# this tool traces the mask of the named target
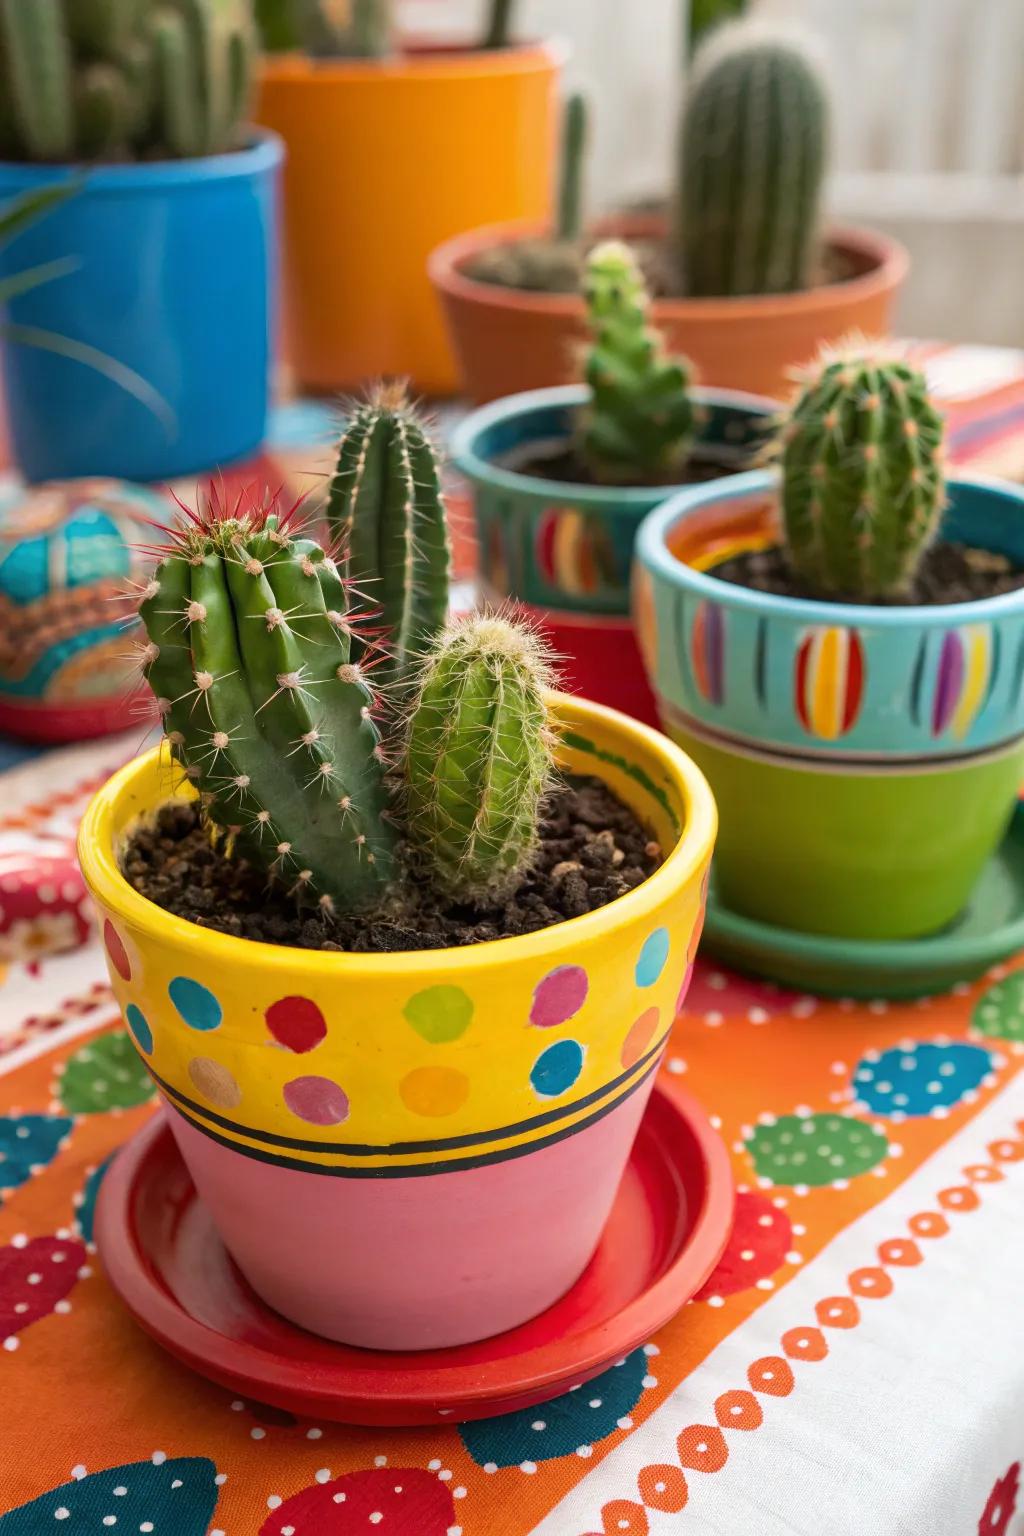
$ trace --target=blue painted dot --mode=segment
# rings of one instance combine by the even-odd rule
[[[218,1028],[224,1014],[217,999],[209,989],[191,978],[179,976],[171,981],[168,988],[170,999],[185,1023],[191,1028],[202,1031],[208,1031]]]
[[[543,1051],[537,1059],[530,1074],[530,1081],[536,1093],[544,1097],[554,1097],[563,1093],[575,1083],[582,1069],[584,1056],[583,1047],[574,1040],[567,1039],[558,1041]]]
[[[636,984],[641,987],[651,987],[659,978],[667,960],[670,947],[670,937],[667,929],[662,927],[653,931],[645,941],[638,957],[635,972]]]
[[[992,1056],[985,1048],[961,1042],[946,1043],[918,1042],[906,1048],[896,1047],[864,1057],[853,1073],[853,1086],[856,1098],[875,1113],[888,1116],[922,1117],[937,1108],[947,1109],[959,1103],[965,1095],[975,1090],[992,1070]]]
[[[149,1055],[153,1049],[153,1038],[151,1029],[145,1017],[139,1008],[134,1004],[129,1004],[125,1010],[125,1018],[129,1029],[138,1047]]]

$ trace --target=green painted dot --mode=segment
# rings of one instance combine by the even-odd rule
[[[432,1043],[447,1043],[458,1039],[470,1025],[474,1010],[473,1001],[460,987],[449,985],[438,985],[418,991],[410,998],[403,1011],[405,1019],[422,1038]]]
[[[884,1134],[871,1125],[851,1117],[817,1113],[805,1116],[792,1115],[780,1116],[773,1124],[756,1126],[745,1143],[758,1175],[779,1186],[822,1186],[866,1173],[883,1161],[888,1151],[888,1141]]]
[[[1024,970],[1014,973],[992,986],[984,993],[975,1006],[972,1015],[972,1024],[975,1031],[985,1037],[1024,1042]]]
[[[80,1114],[102,1113],[117,1108],[130,1108],[148,1101],[154,1094],[155,1088],[141,1061],[128,1033],[122,1030],[117,1030],[92,1041],[75,1052],[68,1061],[60,1081],[59,1094],[62,1105],[69,1113]]]

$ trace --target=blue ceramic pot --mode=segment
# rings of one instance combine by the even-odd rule
[[[275,288],[277,175],[284,151],[275,136],[261,133],[245,151],[191,160],[86,167],[0,163],[0,204],[20,193],[81,173],[82,190],[0,250],[0,277],[66,256],[76,260],[76,269],[10,302],[8,321],[63,336],[106,355],[143,378],[165,407],[156,413],[104,374],[56,352],[10,343],[3,347],[4,383],[13,453],[28,481],[105,475],[153,482],[203,472],[249,455],[260,447],[265,427],[272,339],[271,298]]]

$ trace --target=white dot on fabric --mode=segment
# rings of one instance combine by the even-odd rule
[[[64,1506],[58,1506],[54,1512],[54,1519],[63,1520],[69,1517],[70,1513],[69,1509]]]
[[[316,1471],[315,1476],[315,1480],[319,1483],[323,1484],[331,1480],[331,1472],[329,1468],[321,1468]]]

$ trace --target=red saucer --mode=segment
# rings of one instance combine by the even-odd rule
[[[732,1225],[734,1191],[728,1153],[697,1102],[672,1082],[656,1084],[609,1221],[594,1258],[577,1284],[547,1312],[506,1334],[459,1348],[403,1354],[362,1350],[328,1342],[289,1324],[257,1298],[227,1255],[161,1116],[149,1123],[122,1149],[101,1187],[95,1234],[108,1278],[138,1321],[161,1345],[198,1372],[242,1395],[308,1416],[374,1426],[420,1425],[470,1420],[528,1407],[584,1382],[649,1338],[700,1288],[719,1259]]]

